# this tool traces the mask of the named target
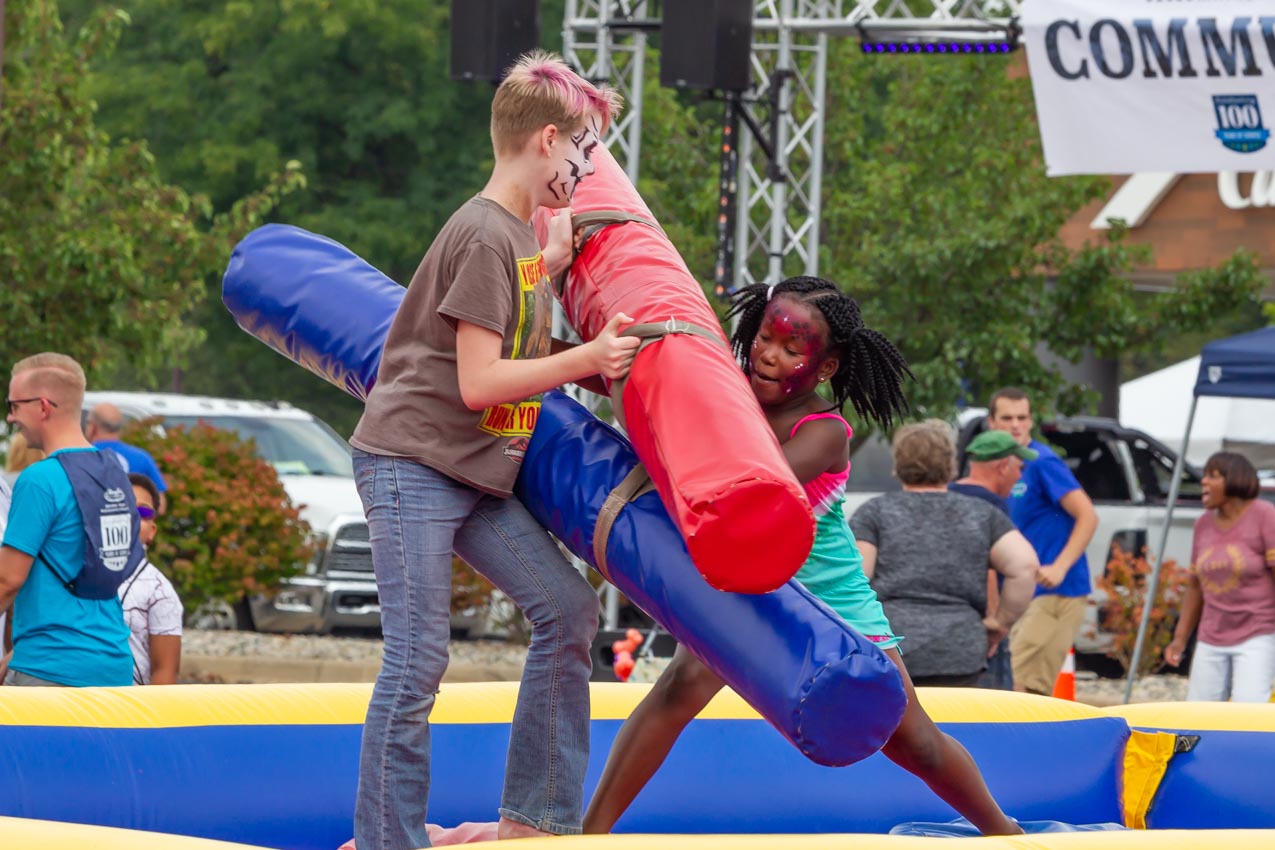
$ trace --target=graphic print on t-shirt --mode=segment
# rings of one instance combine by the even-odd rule
[[[1245,559],[1237,546],[1227,544],[1223,552],[1215,552],[1214,547],[1206,547],[1197,558],[1196,567],[1198,579],[1203,588],[1215,594],[1223,594],[1239,586],[1245,567]]]
[[[520,290],[519,313],[513,339],[511,359],[519,359],[545,356],[549,352],[551,328],[548,318],[550,309],[547,269],[542,254],[538,253],[534,257],[517,260],[517,276]],[[486,410],[479,422],[478,429],[496,436],[512,438],[504,453],[512,462],[521,463],[527,442],[533,431],[539,414],[541,395],[514,404],[510,403],[493,406]]]

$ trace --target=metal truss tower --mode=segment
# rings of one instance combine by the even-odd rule
[[[854,35],[866,40],[917,41],[1003,41],[1024,0],[755,0],[751,57],[753,89],[741,99],[732,99],[726,112],[724,142],[738,141],[723,157],[721,195],[730,210],[721,222],[718,282],[727,288],[762,281],[774,282],[790,274],[818,274],[828,36]],[[611,126],[605,142],[635,185],[639,174],[642,128],[642,99],[648,34],[660,30],[659,0],[565,0],[564,58],[588,79],[607,82],[624,96],[626,107],[621,119]],[[618,622],[618,592],[609,584],[603,584],[605,627],[615,629]],[[769,128],[769,139],[760,145],[750,133],[738,134],[738,116]],[[566,339],[571,330],[556,307],[555,336]],[[598,400],[587,393],[574,395],[591,408]],[[762,111],[760,119],[749,120],[752,111]]]
[[[608,129],[606,144],[636,185],[638,175],[642,121],[642,100],[648,31],[659,22],[648,13],[648,0],[566,0],[564,23],[564,59],[585,77],[596,82],[605,81],[623,96],[625,107],[620,119]]]
[[[723,192],[733,188],[736,205],[732,285],[779,280],[788,274],[818,274],[825,98],[827,87],[827,48],[829,36],[855,36],[867,41],[916,42],[920,41],[975,42],[1004,41],[1015,26],[1023,0],[755,0],[751,61],[754,88],[742,100],[744,108],[763,113],[759,123],[771,127],[772,155],[747,132],[738,137],[738,167],[723,165]],[[660,28],[657,0],[565,0],[564,57],[590,79],[607,81],[626,97],[624,117],[610,129],[606,142],[635,183],[639,172],[642,117],[641,101],[647,34]]]

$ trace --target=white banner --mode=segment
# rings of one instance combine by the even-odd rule
[[[1024,36],[1048,174],[1124,174],[1153,171],[1181,173],[1246,172],[1275,168],[1275,140],[1271,139],[1271,123],[1275,116],[1275,0],[1027,0],[1023,7]]]

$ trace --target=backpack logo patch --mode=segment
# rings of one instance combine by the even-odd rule
[[[132,543],[131,517],[129,513],[116,511],[111,512],[103,511],[100,516],[100,524],[102,545],[99,551],[103,564],[112,572],[121,572],[127,565]]]

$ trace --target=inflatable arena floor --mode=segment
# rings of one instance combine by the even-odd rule
[[[334,850],[351,837],[359,742],[371,685],[218,685],[114,689],[7,689],[0,707],[0,831],[5,848],[128,850],[264,847],[286,850]],[[971,750],[1002,808],[1029,828],[1104,826],[1096,831],[1042,832],[1011,838],[964,838],[982,847],[1074,850],[1207,847],[1211,850],[1275,848],[1275,705],[1143,704],[1101,710],[1070,702],[1003,692],[929,689],[920,697],[937,723]],[[916,779],[877,754],[845,768],[820,767],[809,760],[733,693],[721,694],[683,734],[665,766],[610,835],[544,839],[580,848],[757,848],[930,850],[951,838],[919,836],[932,825],[949,823],[957,816]],[[445,685],[433,713],[434,768],[430,820],[443,825],[495,820],[516,683]],[[594,685],[589,789],[597,779],[618,726],[646,692],[646,685]]]

